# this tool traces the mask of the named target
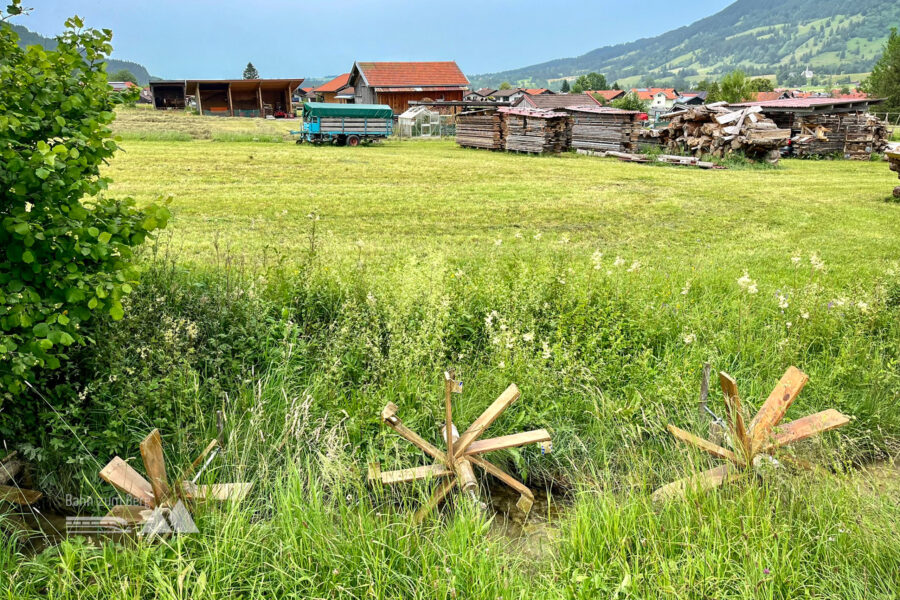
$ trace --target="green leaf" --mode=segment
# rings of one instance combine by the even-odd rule
[[[114,302],[110,308],[109,313],[113,319],[117,321],[122,319],[124,316],[124,310],[120,302]]]
[[[100,233],[99,229],[95,227],[89,227],[88,230],[88,234],[92,237],[98,237]]]
[[[57,123],[60,127],[65,127],[66,123],[65,119],[61,116],[57,115],[55,119]]]
[[[45,338],[49,335],[50,331],[49,326],[45,323],[39,323],[33,327],[32,332],[35,336],[41,338]]]
[[[22,255],[22,260],[23,262],[28,264],[33,263],[35,259],[33,253],[30,251],[25,251]]]
[[[108,232],[102,232],[99,236],[99,241],[104,244],[108,244],[111,239],[112,235]]]
[[[41,179],[44,180],[49,176],[50,172],[50,171],[42,167],[35,170],[35,176],[36,176]]]

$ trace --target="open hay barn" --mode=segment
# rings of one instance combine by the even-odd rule
[[[184,108],[187,104],[186,97],[191,96],[195,99],[197,110],[203,115],[220,116],[263,117],[279,113],[292,114],[291,98],[294,92],[302,83],[302,78],[295,79],[209,80],[195,80],[154,82],[150,83],[154,106],[158,109]]]

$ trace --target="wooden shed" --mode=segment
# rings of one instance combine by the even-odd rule
[[[410,102],[421,101],[462,101],[470,83],[454,61],[445,62],[357,62],[353,65],[347,85],[354,89],[354,99],[356,103],[369,104],[385,104],[391,106],[395,114],[402,114],[410,108]]]
[[[348,102],[346,91],[350,89],[348,85],[350,73],[344,73],[321,85],[313,90],[316,102],[335,103],[352,103],[352,99]],[[352,93],[348,95],[352,98]]]
[[[198,110],[202,115],[222,116],[263,117],[277,113],[292,114],[292,95],[304,79],[204,80],[166,81],[150,83],[155,107],[159,109],[174,108],[185,108],[187,96],[193,96]]]

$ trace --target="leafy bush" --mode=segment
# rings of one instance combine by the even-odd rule
[[[70,18],[54,52],[36,45],[22,50],[5,19],[21,12],[20,0],[13,0],[0,27],[0,133],[0,189],[4,195],[0,211],[0,243],[6,252],[0,259],[0,403],[23,390],[23,382],[34,378],[41,368],[58,368],[72,346],[91,342],[84,327],[93,315],[102,314],[120,320],[124,314],[122,302],[138,278],[132,259],[133,249],[142,244],[151,232],[166,225],[170,212],[164,207],[153,206],[138,211],[131,200],[115,200],[101,197],[84,204],[107,187],[107,180],[99,175],[99,169],[118,149],[108,126],[114,118],[114,107],[128,98],[109,89],[103,63],[111,51],[109,30],[84,29],[81,19]]]

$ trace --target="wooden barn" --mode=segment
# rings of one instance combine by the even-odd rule
[[[469,82],[455,62],[357,62],[353,65],[347,85],[354,89],[354,99],[356,103],[367,104],[383,104],[391,106],[395,114],[402,114],[411,107],[410,102],[419,101],[462,101],[464,96],[468,91]]]
[[[292,96],[304,79],[206,80],[164,81],[150,83],[154,106],[158,109],[185,108],[187,97],[193,97],[198,111],[203,115],[222,116],[262,117],[279,114],[292,114]]]

